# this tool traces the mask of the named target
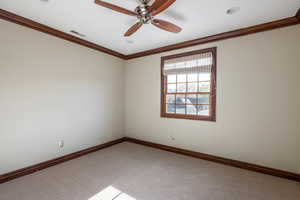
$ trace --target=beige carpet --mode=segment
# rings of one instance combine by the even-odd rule
[[[122,143],[111,147],[59,165],[43,170],[38,172],[0,185],[0,200],[112,200],[201,200],[300,200],[300,183],[244,170],[163,151],[129,143]]]

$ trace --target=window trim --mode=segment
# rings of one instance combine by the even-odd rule
[[[216,122],[216,98],[217,76],[217,47],[214,47],[210,48],[199,50],[182,53],[178,54],[161,57],[161,114],[160,112],[161,117],[166,118],[170,118],[185,119],[194,120],[209,121]],[[165,91],[167,88],[167,81],[164,75],[163,74],[164,66],[164,62],[167,60],[177,58],[194,55],[199,54],[206,53],[208,52],[212,52],[213,56],[212,71],[211,76],[210,107],[210,114],[209,116],[178,114],[170,114],[166,113],[166,106]]]

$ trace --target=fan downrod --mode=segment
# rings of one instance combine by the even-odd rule
[[[138,0],[143,4],[147,4],[152,0]]]

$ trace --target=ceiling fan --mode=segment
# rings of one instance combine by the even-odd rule
[[[177,33],[181,32],[181,28],[171,23],[164,20],[158,19],[153,19],[155,18],[153,17],[162,12],[172,5],[176,0],[155,0],[153,4],[151,5],[147,5],[149,4],[151,0],[139,0],[141,3],[135,10],[134,12],[115,5],[105,2],[101,0],[95,0],[96,4],[113,10],[118,12],[132,16],[136,16],[139,21],[134,25],[130,28],[128,30],[124,35],[126,37],[130,36],[134,33],[144,24],[148,24],[150,23],[155,26],[166,31],[172,32],[173,33]]]

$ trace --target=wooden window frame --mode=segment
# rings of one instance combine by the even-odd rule
[[[166,118],[170,118],[185,119],[194,120],[209,121],[216,122],[216,98],[217,76],[217,49],[218,48],[214,47],[213,48],[209,48],[200,50],[193,51],[167,56],[161,57],[161,117]],[[210,95],[210,107],[209,112],[210,112],[209,116],[200,115],[174,114],[166,113],[166,99],[167,83],[167,79],[165,75],[163,74],[164,70],[164,64],[166,60],[183,57],[200,54],[204,53],[208,53],[211,52],[213,57],[212,69],[210,87],[210,92],[208,92]],[[187,93],[177,93],[180,94],[189,94],[189,92],[185,92]],[[201,94],[201,92],[197,92],[197,94]],[[176,109],[176,104],[175,107]]]

